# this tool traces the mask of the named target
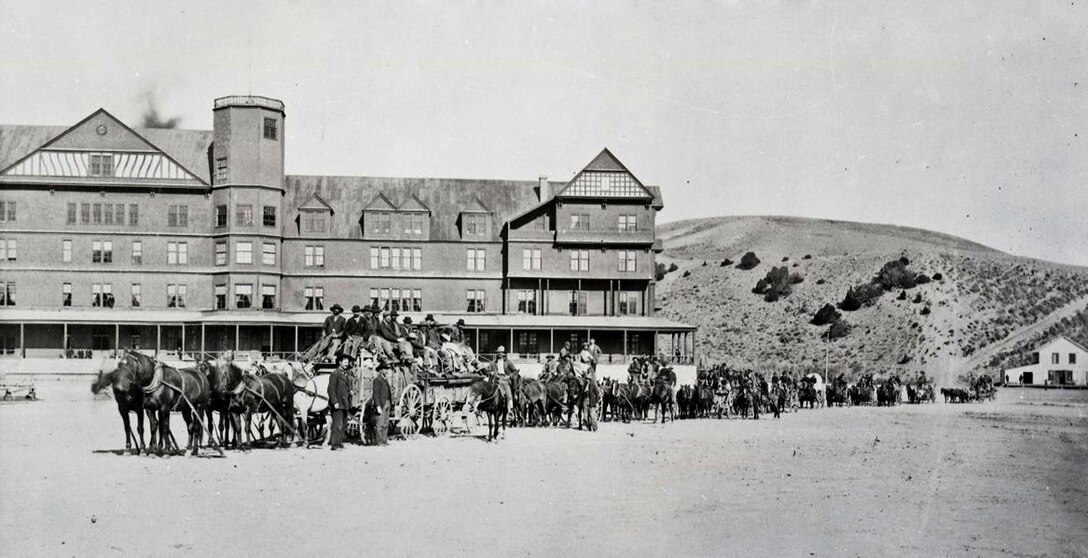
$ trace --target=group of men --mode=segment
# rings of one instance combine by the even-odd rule
[[[425,368],[439,363],[440,356],[452,360],[443,364],[457,368],[461,368],[475,361],[475,357],[464,343],[464,320],[458,320],[455,325],[444,326],[437,323],[433,315],[428,314],[421,324],[414,324],[409,316],[399,322],[399,312],[395,309],[386,312],[373,305],[364,307],[353,305],[351,317],[344,318],[343,309],[338,303],[331,307],[331,314],[324,319],[322,338],[302,355],[304,361],[322,360],[331,362],[344,353],[357,360],[361,349],[365,348],[378,357],[379,361],[390,363],[409,363],[419,359]]]

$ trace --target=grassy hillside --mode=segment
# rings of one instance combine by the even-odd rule
[[[926,371],[948,383],[972,368],[991,370],[1010,362],[1044,335],[1055,333],[1085,334],[1081,314],[1088,304],[1088,269],[1013,256],[961,238],[914,228],[784,217],[727,217],[667,223],[658,228],[666,250],[658,261],[678,266],[658,283],[658,301],[665,316],[699,325],[700,354],[712,362],[729,362],[738,366],[823,367],[826,358],[834,369],[884,373]],[[811,325],[814,315],[824,304],[840,305],[849,290],[884,292],[855,311],[838,310],[850,332],[828,342],[829,325]],[[885,264],[903,258],[907,265],[894,264],[891,270],[912,278],[921,273],[933,281],[908,288],[881,289],[870,285]],[[752,289],[774,267],[786,267],[777,274],[790,293],[770,303]],[[737,268],[742,256],[752,250],[761,262],[750,270]]]

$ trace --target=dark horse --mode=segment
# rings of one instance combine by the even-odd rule
[[[232,394],[241,384],[245,372],[229,360],[222,358],[208,361],[208,377],[211,391],[209,404],[206,409],[205,415],[209,431],[215,431],[213,412],[218,412],[220,417],[218,432],[218,438],[225,447],[231,445],[232,421],[230,417],[230,407]],[[239,429],[233,429],[233,445],[237,446],[240,442],[240,433]]]
[[[296,387],[287,376],[280,374],[268,374],[258,377],[246,374],[242,377],[241,382],[234,390],[230,406],[232,410],[238,410],[230,417],[235,432],[241,432],[241,413],[245,414],[245,432],[248,443],[252,443],[254,437],[251,429],[253,412],[268,412],[280,427],[280,447],[287,446],[289,434],[295,433],[291,423],[294,418],[294,398]]]
[[[134,443],[136,447],[134,454],[138,454],[144,450],[144,434],[143,391],[137,384],[131,368],[119,367],[108,373],[99,372],[97,379],[93,383],[91,389],[95,395],[107,386],[111,387],[118,411],[122,418],[126,436],[125,445],[126,450],[131,450]],[[138,438],[132,431],[129,413],[136,413]],[[128,357],[127,351],[123,359]]]
[[[118,364],[117,378],[131,378],[135,388],[142,391],[144,408],[151,424],[151,439],[146,448],[149,453],[153,449],[160,453],[171,449],[170,412],[180,409],[188,427],[189,439],[187,447],[196,456],[202,437],[202,423],[200,417],[210,400],[210,385],[207,377],[211,366],[206,363],[200,363],[197,368],[177,370],[150,357],[136,352],[126,352]]]
[[[676,383],[676,377],[675,372],[670,368],[666,367],[661,369],[655,381],[649,396],[649,405],[655,407],[655,417],[654,422],[656,423],[659,415],[663,425],[670,416],[675,422],[675,417],[673,405],[673,389]]]
[[[506,420],[507,408],[505,398],[496,381],[485,379],[474,382],[470,387],[470,400],[477,400],[476,409],[487,414],[488,418],[488,430],[487,441],[492,441],[498,438],[500,428]]]

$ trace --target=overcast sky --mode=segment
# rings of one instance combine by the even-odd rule
[[[0,1],[0,123],[71,125],[101,106],[136,126],[152,95],[165,117],[180,117],[183,128],[211,129],[211,101],[220,95],[252,93],[280,98],[287,106],[288,173],[528,179],[568,179],[606,145],[644,182],[662,186],[666,207],[660,221],[735,214],[779,214],[909,225],[955,234],[1018,254],[1088,266],[1088,0],[947,2],[695,2],[677,5],[652,2],[447,2],[329,3],[186,2],[154,11],[145,3],[100,2],[49,3]]]

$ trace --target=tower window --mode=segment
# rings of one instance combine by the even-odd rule
[[[266,139],[276,140],[278,137],[277,122],[275,118],[263,118],[263,137]]]
[[[113,158],[113,154],[90,154],[90,176],[114,176]]]

